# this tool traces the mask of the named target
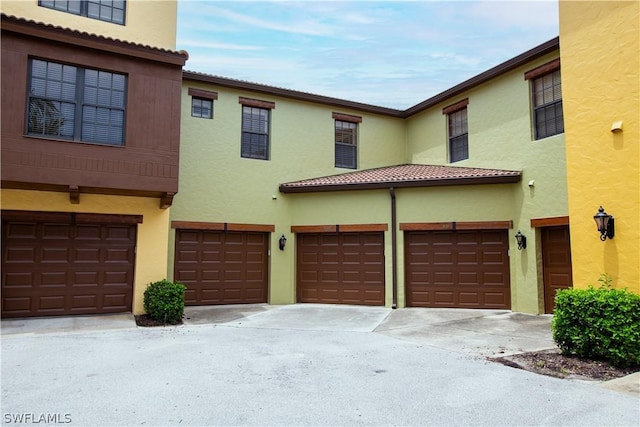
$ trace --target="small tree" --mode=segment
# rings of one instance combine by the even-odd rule
[[[170,324],[179,324],[184,313],[184,295],[186,288],[183,284],[173,282],[163,279],[161,281],[150,283],[144,293],[144,308],[148,315],[155,320]]]

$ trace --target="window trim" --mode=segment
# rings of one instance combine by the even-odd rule
[[[100,0],[78,0],[80,5],[80,9],[79,13],[74,12],[69,10],[69,0],[57,0],[58,1],[67,1],[66,9],[60,9],[55,7],[51,7],[43,4],[43,0],[38,0],[38,6],[48,9],[61,12],[66,13],[97,20],[104,22],[125,26],[127,22],[126,23],[127,13],[127,0],[123,0],[123,8],[121,9],[123,13],[123,17],[122,22],[111,20],[104,19],[97,17],[90,16],[88,10],[89,1],[93,3],[97,3],[101,7],[102,5]],[[113,10],[115,6],[111,5],[112,6],[106,6]],[[116,8],[114,9],[120,10],[120,8]],[[55,0],[51,0],[55,3]]]
[[[556,70],[560,69],[560,58],[556,58],[558,59],[553,60],[535,68],[524,73],[524,80],[531,80],[552,72]]]

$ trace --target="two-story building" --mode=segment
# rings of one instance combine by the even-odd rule
[[[536,313],[552,311],[555,289],[571,286],[571,272],[559,49],[556,38],[406,110],[396,110],[192,72],[184,72],[182,109],[180,190],[171,211],[170,276],[188,286],[187,305],[305,302],[424,307],[496,308]],[[517,233],[529,241],[518,246]]]
[[[188,55],[175,51],[177,4],[173,2],[93,1],[36,0],[32,1],[2,1],[2,13],[2,170],[2,317],[12,317],[142,311],[142,296],[148,282],[167,276],[168,208],[178,190],[182,67]]]

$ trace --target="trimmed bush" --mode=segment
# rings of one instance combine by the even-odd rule
[[[176,283],[163,279],[161,281],[150,283],[144,293],[144,308],[148,315],[155,320],[169,324],[177,324],[181,321],[184,311],[184,295],[186,287],[180,283]]]
[[[640,365],[640,296],[624,289],[613,289],[608,286],[610,281],[605,279],[605,286],[597,289],[591,286],[586,289],[568,289],[559,291],[556,295],[554,315],[552,323],[553,338],[564,355],[575,355],[582,358],[607,361],[615,366],[624,367]]]

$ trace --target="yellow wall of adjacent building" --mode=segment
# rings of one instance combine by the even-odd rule
[[[116,24],[39,6],[37,0],[26,1],[22,0],[3,0],[0,4],[1,11],[5,14],[72,29],[122,40],[166,49],[175,50],[176,44],[177,18],[177,0],[126,0],[126,8],[125,25]]]
[[[597,284],[600,274],[609,274],[615,287],[626,287],[640,294],[640,125],[639,72],[640,68],[639,1],[617,2],[585,2],[559,1],[564,114],[567,149],[568,176],[574,286],[579,288]],[[615,238],[601,242],[593,218],[600,205],[615,218]],[[611,133],[612,122],[622,121],[622,132]]]
[[[151,198],[80,194],[80,204],[70,204],[68,193],[3,189],[0,194],[1,198],[2,209],[13,210],[113,214],[143,215],[143,222],[137,226],[136,258],[133,297],[133,314],[139,314],[144,313],[143,303],[144,291],[149,283],[160,280],[166,277],[167,269],[167,244],[169,224],[169,210],[160,210],[157,198]]]

